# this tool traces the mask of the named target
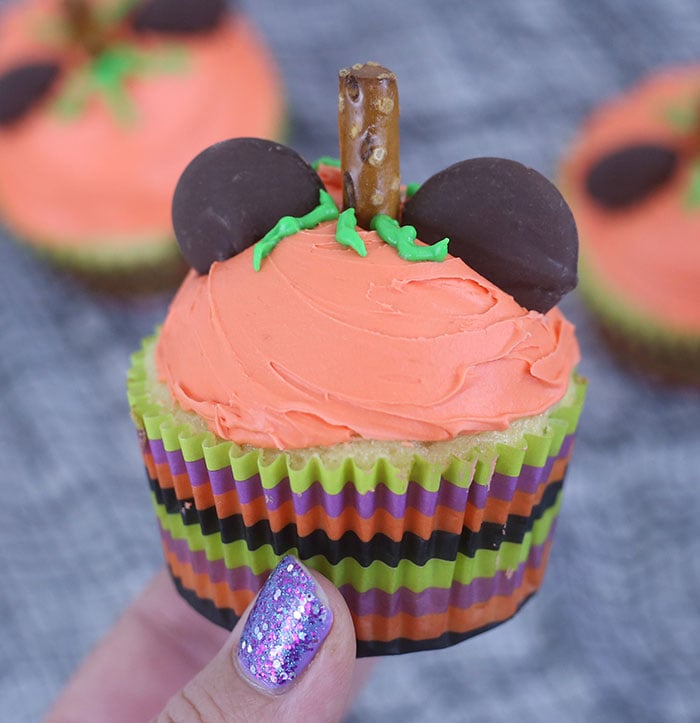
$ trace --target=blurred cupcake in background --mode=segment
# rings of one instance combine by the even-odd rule
[[[600,106],[585,123],[561,168],[562,189],[575,214],[580,235],[580,289],[610,343],[624,360],[667,381],[700,384],[700,65],[670,69],[651,75],[627,93]]]
[[[202,147],[230,136],[280,136],[284,118],[281,84],[272,58],[249,22],[222,0],[31,0],[10,5],[0,16],[0,218],[13,235],[53,261],[103,289],[129,292],[169,286],[178,281],[185,269],[172,233],[170,200],[181,169]]]

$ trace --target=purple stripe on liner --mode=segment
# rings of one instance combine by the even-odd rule
[[[232,471],[230,467],[226,467],[216,470],[209,470],[208,475],[211,482],[213,495],[221,495],[234,489],[238,490],[239,498],[241,486],[247,484],[249,480],[236,483],[233,477]],[[257,475],[250,479],[257,479],[259,484],[259,476]],[[260,496],[261,492],[255,496]]]
[[[172,473],[179,474],[187,469],[193,487],[211,482],[213,494],[218,496],[236,489],[241,505],[247,505],[264,495],[266,507],[272,512],[291,500],[297,515],[307,514],[313,507],[321,506],[330,517],[338,517],[347,506],[353,506],[359,516],[366,519],[379,507],[397,518],[404,517],[408,507],[432,517],[438,504],[463,513],[468,502],[478,509],[484,509],[489,495],[503,501],[511,501],[516,491],[534,495],[540,485],[546,483],[556,460],[569,455],[574,435],[570,435],[565,439],[558,457],[549,457],[543,467],[524,465],[519,478],[494,473],[488,486],[473,483],[466,489],[442,480],[437,492],[429,492],[415,482],[409,482],[405,495],[393,493],[386,485],[381,484],[373,491],[358,495],[350,482],[336,495],[326,494],[320,482],[315,482],[303,493],[295,494],[291,491],[289,479],[285,478],[271,489],[263,489],[259,475],[254,475],[246,480],[235,481],[230,467],[207,471],[204,460],[185,463],[180,452],[166,454],[161,440],[151,440],[150,445],[154,460],[158,464],[171,460]]]
[[[210,481],[208,470],[204,459],[200,459],[195,461],[185,461],[185,465],[190,479],[191,487],[198,487],[209,483]]]
[[[165,451],[165,452],[172,475],[180,475],[186,473],[187,471],[184,459],[181,450],[177,450],[173,451]]]
[[[489,487],[492,495],[501,500],[511,501],[516,491],[522,492],[526,494],[534,494],[540,485],[546,482],[549,477],[555,460],[559,458],[549,457],[543,467],[537,467],[529,465],[523,465],[519,477],[514,477],[494,472]]]
[[[575,434],[571,434],[566,436],[564,440],[558,457],[564,457],[571,453],[575,438]]]
[[[162,440],[149,440],[149,445],[151,453],[156,464],[163,464],[168,462],[167,457]]]
[[[482,509],[485,507],[488,497],[489,490],[488,486],[475,483],[472,483],[469,488],[468,497],[468,502],[472,504],[472,506],[478,509]]]
[[[402,587],[394,593],[388,593],[374,588],[364,593],[358,592],[348,583],[341,586],[340,590],[352,611],[358,615],[377,614],[389,617],[403,611],[413,616],[441,613],[451,606],[465,609],[476,603],[484,603],[496,595],[512,595],[522,584],[526,569],[536,569],[541,566],[548,544],[552,540],[556,526],[556,519],[542,545],[531,546],[527,560],[512,571],[499,571],[491,578],[475,578],[470,584],[454,583],[451,588],[429,588],[417,593]],[[204,551],[190,551],[186,540],[174,539],[167,530],[161,529],[161,538],[166,549],[177,557],[180,562],[191,565],[196,573],[206,573],[213,583],[225,582],[230,589],[258,591],[268,574],[255,576],[248,567],[226,568],[223,560],[208,561]]]
[[[242,505],[248,503],[264,495],[268,510],[275,510],[291,500],[297,514],[302,515],[317,506],[322,506],[329,516],[337,517],[349,506],[353,506],[360,517],[367,519],[379,508],[386,510],[394,517],[403,517],[407,508],[413,508],[426,515],[433,515],[438,504],[462,512],[466,507],[468,496],[468,489],[462,488],[443,480],[437,492],[429,492],[415,482],[409,482],[406,495],[393,493],[385,484],[379,484],[374,491],[358,494],[352,484],[346,484],[338,494],[332,495],[326,493],[320,482],[314,482],[304,493],[294,494],[291,490],[288,479],[284,479],[272,489],[263,490],[258,477],[253,477],[236,485]],[[475,495],[476,501],[485,504],[485,494],[482,499]]]
[[[542,467],[538,467],[530,465],[524,465],[518,478],[517,490],[529,494],[536,492],[538,487],[546,481],[551,473],[554,462],[558,458],[548,457],[545,463]]]
[[[550,456],[542,467],[523,465],[518,477],[509,476],[498,473],[494,473],[489,484],[490,493],[499,500],[511,501],[516,490],[528,494],[534,494],[540,485],[544,484],[548,480],[555,462],[569,455],[574,441],[574,434],[566,436],[558,455],[554,457]]]
[[[489,491],[491,496],[501,500],[509,501],[512,500],[517,484],[517,478],[494,472],[489,483]]]

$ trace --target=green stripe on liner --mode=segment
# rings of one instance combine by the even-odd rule
[[[144,237],[138,241],[130,241],[128,245],[120,244],[118,239],[104,238],[96,238],[82,247],[62,246],[59,241],[44,242],[27,235],[22,235],[34,252],[56,265],[80,270],[105,273],[147,266],[157,266],[180,255],[179,249],[174,238],[166,235],[158,237]]]
[[[421,566],[404,559],[395,568],[377,560],[367,567],[362,567],[354,558],[345,558],[336,565],[332,565],[322,554],[304,559],[305,563],[329,577],[337,587],[348,582],[361,593],[375,588],[391,594],[403,587],[417,593],[429,587],[450,588],[454,582],[468,584],[476,578],[493,577],[496,572],[514,570],[527,559],[532,546],[544,543],[560,510],[562,496],[560,491],[555,502],[534,524],[532,530],[526,533],[521,543],[504,542],[498,551],[480,549],[472,558],[458,553],[455,561],[434,559]],[[210,562],[222,560],[228,569],[247,566],[257,575],[273,569],[282,556],[276,555],[271,545],[266,544],[254,551],[249,550],[245,540],[223,543],[220,534],[202,535],[199,525],[185,525],[179,513],[169,513],[152,495],[153,504],[161,526],[176,539],[185,540],[192,551],[203,551]],[[286,553],[298,556],[298,550],[292,546]]]

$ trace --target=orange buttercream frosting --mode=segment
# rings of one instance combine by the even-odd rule
[[[335,221],[284,239],[263,262],[260,272],[253,271],[252,247],[224,262],[214,262],[208,275],[189,274],[174,299],[156,345],[156,371],[180,406],[199,415],[218,436],[243,444],[288,449],[334,444],[354,439],[435,441],[451,439],[461,434],[506,428],[513,420],[545,412],[564,396],[580,355],[573,328],[556,308],[545,314],[524,309],[515,300],[453,256],[442,262],[406,262],[373,232],[360,231],[369,255],[364,258],[335,241]]]
[[[682,162],[679,169],[668,182],[643,200],[624,209],[611,211],[599,205],[586,190],[586,176],[593,165],[605,155],[635,143],[657,143],[674,147],[687,146],[689,130],[669,120],[673,116],[696,116],[700,101],[700,66],[669,71],[653,76],[631,92],[599,108],[588,121],[562,168],[563,191],[575,214],[580,236],[583,267],[612,294],[652,319],[679,332],[700,333],[700,205],[690,208],[686,199],[693,169],[690,163]]]
[[[159,241],[172,236],[170,209],[173,190],[183,167],[200,149],[222,139],[238,135],[275,136],[280,130],[283,111],[280,83],[271,58],[248,23],[237,14],[213,31],[193,36],[125,36],[124,41],[155,55],[166,49],[182,50],[182,67],[170,72],[147,72],[131,79],[126,90],[136,113],[133,123],[120,122],[100,97],[94,97],[76,118],[64,118],[51,104],[64,88],[63,81],[85,58],[61,49],[61,42],[47,32],[59,4],[56,0],[34,0],[11,7],[0,18],[0,73],[19,63],[41,60],[61,60],[63,73],[49,97],[13,126],[0,129],[0,212],[12,229],[44,246],[78,248],[102,241],[107,245],[133,246],[147,240]]]

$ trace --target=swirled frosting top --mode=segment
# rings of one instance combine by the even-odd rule
[[[335,221],[284,238],[257,273],[252,266],[252,247],[225,261],[214,263],[206,276],[191,272],[175,297],[159,337],[156,352],[157,372],[181,407],[199,414],[218,437],[281,450],[333,444],[355,439],[434,441],[451,439],[460,434],[505,428],[515,419],[544,412],[563,397],[580,354],[572,326],[555,307],[545,314],[524,309],[511,297],[467,266],[461,259],[448,256],[444,262],[406,262],[374,232],[360,231],[368,252],[365,258],[335,241]]]

